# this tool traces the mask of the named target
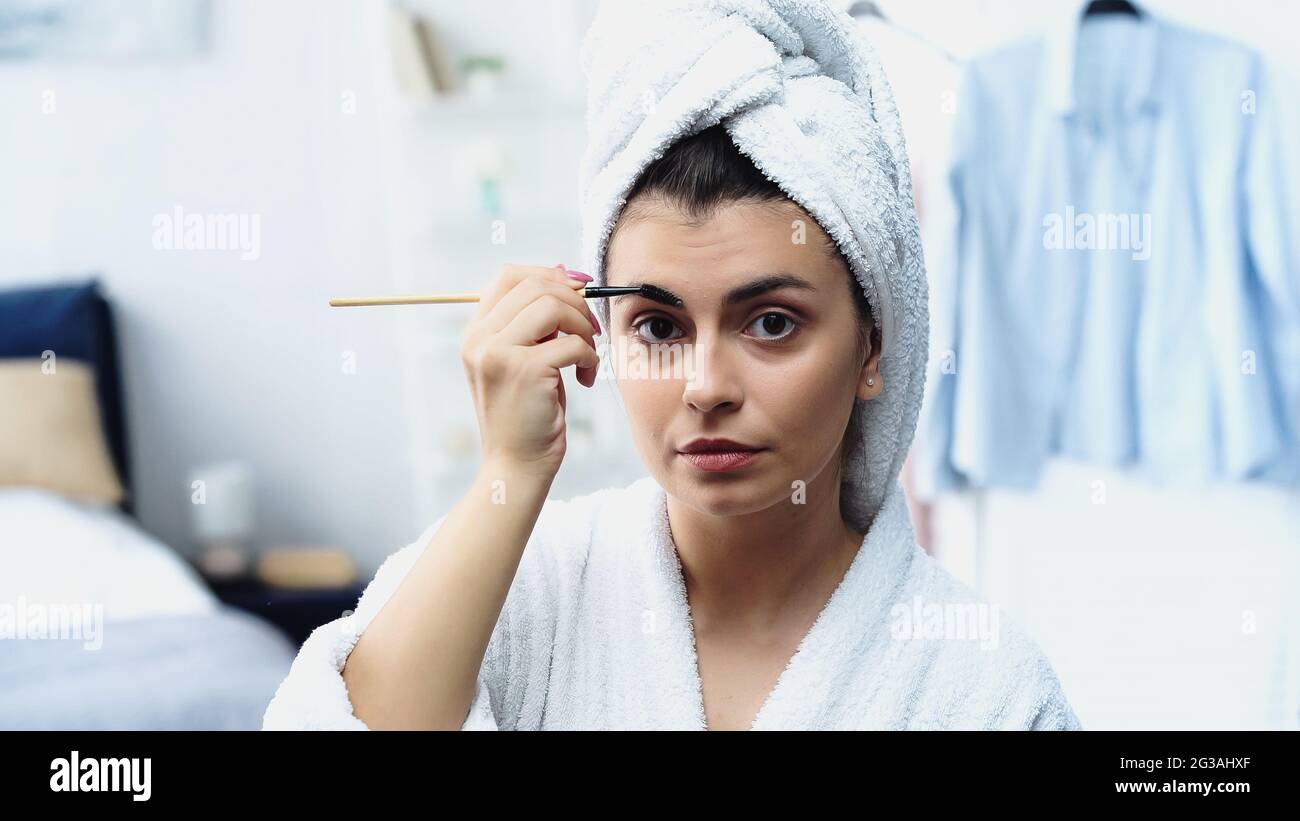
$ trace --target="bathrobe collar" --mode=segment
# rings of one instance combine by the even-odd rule
[[[826,725],[827,715],[835,709],[834,694],[844,692],[843,683],[877,643],[890,640],[890,606],[896,601],[914,553],[918,550],[901,486],[895,481],[849,569],[801,643],[756,715],[751,729],[792,729]],[[654,646],[656,675],[678,695],[667,708],[675,712],[671,725],[707,730],[695,636],[682,569],[670,529],[665,491],[649,477],[639,481],[636,498],[641,499],[643,532],[649,534],[649,550],[641,551],[645,577],[653,580],[652,602],[657,611],[668,615],[664,628]]]

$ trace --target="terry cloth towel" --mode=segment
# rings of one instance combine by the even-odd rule
[[[869,300],[882,340],[883,393],[874,400],[859,402],[860,446],[846,457],[841,504],[846,520],[863,534],[895,483],[912,440],[923,393],[928,342],[928,293],[904,140],[892,93],[875,52],[850,17],[822,0],[608,0],[600,6],[579,55],[588,80],[587,145],[581,169],[584,268],[603,286],[608,239],[628,192],[642,171],[676,140],[721,123],[739,150],[811,215],[836,242]]]
[[[737,144],[814,216],[845,251],[882,327],[884,394],[864,407],[867,448],[848,471],[845,512],[853,512],[865,539],[850,568],[756,715],[753,729],[944,728],[1076,729],[1080,725],[1040,648],[997,609],[949,575],[916,545],[898,474],[916,423],[926,354],[926,293],[906,159],[890,92],[877,63],[846,17],[816,2],[657,2],[610,4],[601,9],[584,45],[582,61],[591,79],[590,144],[584,167],[588,270],[603,283],[602,259],[610,225],[624,193],[642,168],[676,137],[723,121]],[[648,476],[629,486],[544,505],[489,643],[463,729],[706,729],[692,620],[663,490]],[[445,517],[385,561],[351,615],[321,626],[307,640],[263,718],[265,729],[367,729],[353,712],[340,672],[355,643],[419,557]]]
[[[648,476],[624,488],[608,489],[567,501],[548,500],[527,545],[486,652],[463,730],[625,729],[707,730],[689,602],[668,521],[665,492]],[[751,729],[1077,729],[1081,726],[1044,654],[1019,626],[956,579],[916,545],[902,489],[895,485],[844,577],[758,711]],[[416,540],[386,559],[352,614],[321,626],[308,638],[266,711],[263,729],[368,729],[354,714],[340,670],[358,639],[420,557],[445,516]]]

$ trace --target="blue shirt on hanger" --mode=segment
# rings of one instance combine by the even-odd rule
[[[973,485],[1032,488],[1049,456],[1137,469],[1158,483],[1224,478],[1300,482],[1300,101],[1285,92],[1257,54],[1248,48],[1150,15],[1083,18],[1075,7],[1048,35],[1006,47],[967,64],[958,96],[951,167],[945,181],[954,219],[950,230],[926,238],[934,305],[930,371],[913,468],[919,496]]]

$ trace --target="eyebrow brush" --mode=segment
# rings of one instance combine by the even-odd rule
[[[339,297],[328,300],[331,307],[357,307],[394,305],[471,303],[480,301],[480,294],[476,292],[459,292],[427,294],[362,297]],[[683,306],[682,300],[670,291],[651,284],[643,284],[638,286],[589,286],[575,291],[586,299],[605,298],[623,295],[637,294],[657,302],[677,307]]]

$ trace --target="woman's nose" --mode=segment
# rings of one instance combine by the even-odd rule
[[[691,361],[692,367],[683,390],[683,400],[688,407],[703,412],[739,407],[743,401],[743,392],[723,347],[714,343],[697,341],[692,352]]]

